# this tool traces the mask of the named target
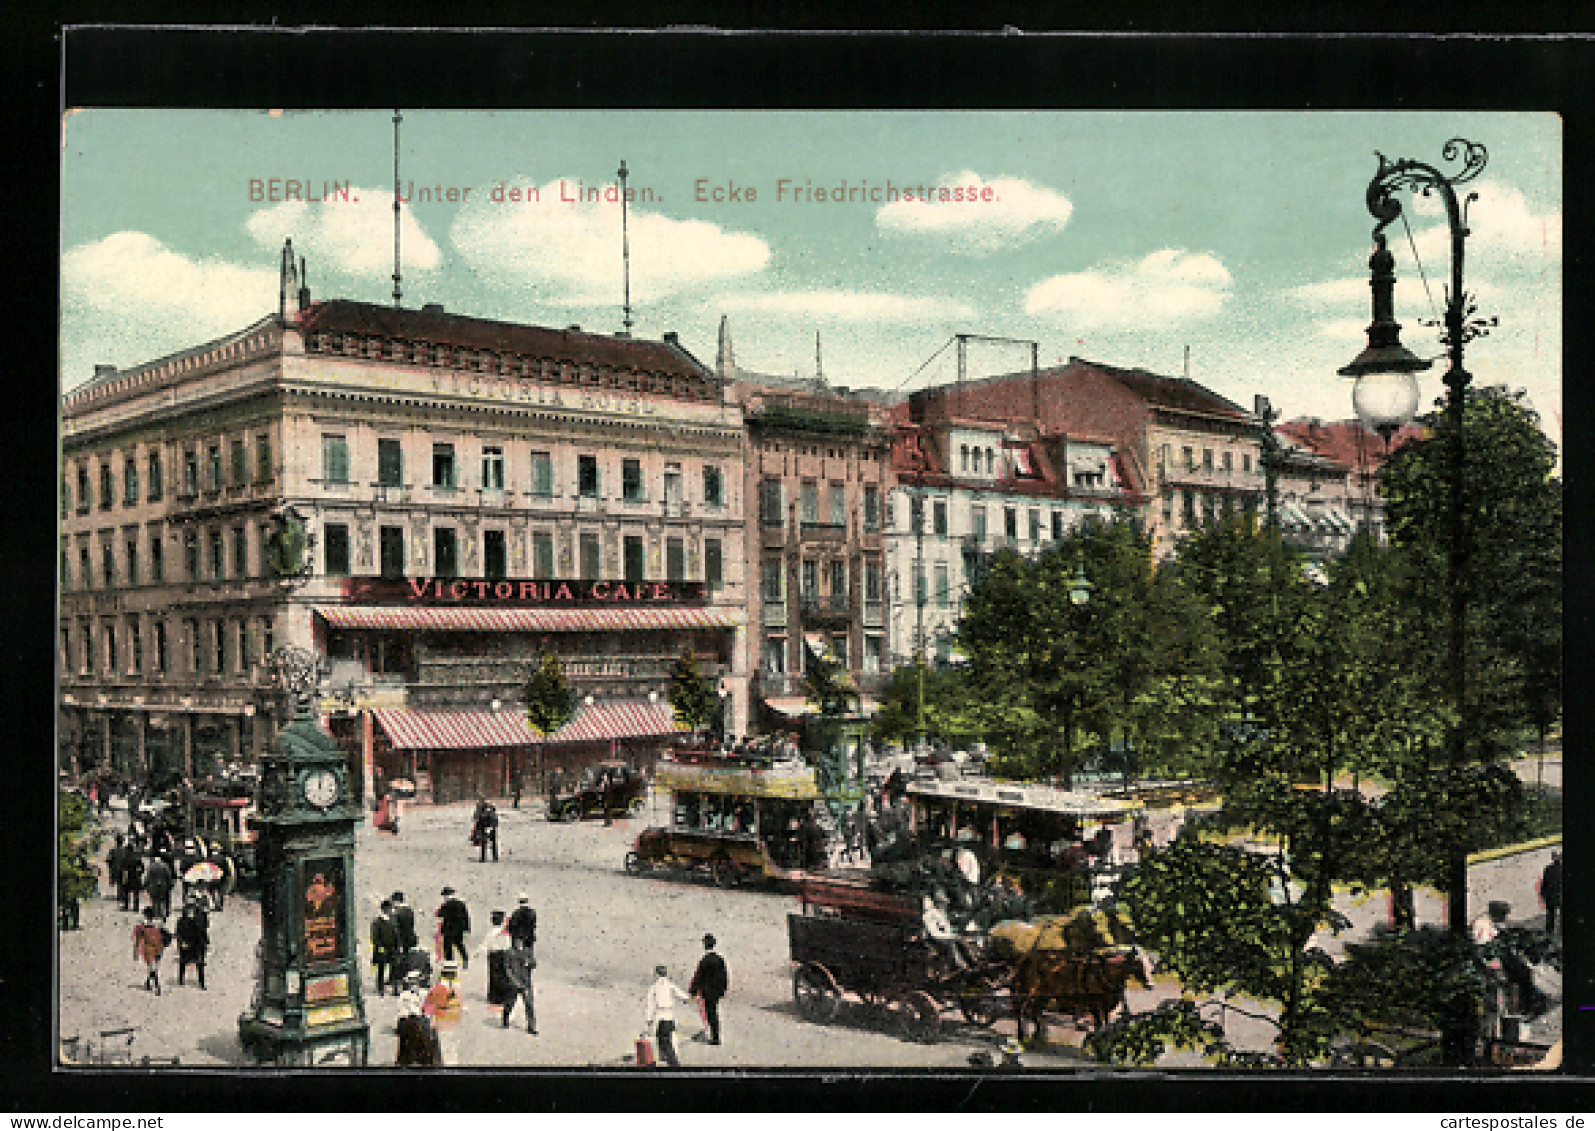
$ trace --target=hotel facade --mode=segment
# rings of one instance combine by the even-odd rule
[[[376,773],[413,778],[436,801],[506,792],[510,776],[656,747],[676,728],[665,699],[669,666],[689,647],[721,691],[728,731],[745,733],[748,718],[743,421],[723,382],[668,335],[662,342],[504,323],[452,314],[335,300],[315,304],[286,265],[281,309],[245,330],[126,371],[105,369],[63,398],[59,661],[62,755],[81,771],[104,764],[131,775],[201,779],[224,763],[254,761],[288,720],[264,660],[282,645],[306,647],[324,659],[323,714],[368,786]],[[537,735],[525,721],[525,679],[543,654],[559,656],[578,705],[575,718],[554,736]]]

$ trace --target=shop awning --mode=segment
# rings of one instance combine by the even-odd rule
[[[518,608],[347,606],[316,606],[316,611],[330,627],[359,629],[476,632],[581,632],[646,630],[680,630],[704,628],[734,628],[741,623],[739,611],[720,608],[686,607],[618,608]]]
[[[679,733],[672,708],[667,704],[639,703],[585,704],[578,709],[577,715],[547,739],[534,730],[520,710],[422,710],[393,708],[373,710],[374,717],[394,748],[435,750],[500,748],[504,747],[608,741],[635,738],[661,737]]]
[[[495,748],[532,745],[540,740],[521,711],[461,710],[420,710],[391,708],[374,710],[373,715],[394,748],[438,750],[451,749]]]

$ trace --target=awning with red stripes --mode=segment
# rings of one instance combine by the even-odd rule
[[[547,739],[534,730],[521,711],[381,709],[373,710],[374,717],[395,749],[441,750],[498,748],[518,746],[596,742],[668,736],[681,730],[668,703],[626,702],[579,706],[577,715]]]
[[[373,715],[394,748],[437,750],[525,746],[537,743],[540,739],[521,711],[462,710],[419,710],[391,708],[374,710]]]
[[[316,612],[331,627],[361,629],[502,632],[576,632],[646,630],[678,630],[704,628],[734,628],[742,622],[736,609],[693,607],[604,608],[512,608],[349,606],[316,606]]]

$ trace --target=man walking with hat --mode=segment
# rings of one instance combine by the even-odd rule
[[[529,949],[533,947],[536,941],[537,921],[536,911],[530,906],[528,893],[522,892],[517,896],[517,906],[506,921],[505,928],[514,944],[523,944]]]
[[[468,968],[468,956],[464,939],[470,928],[469,914],[465,903],[458,898],[452,886],[445,886],[441,892],[444,901],[436,911],[442,948],[441,958],[446,963],[454,960],[457,951],[460,966]]]
[[[705,951],[689,983],[687,994],[701,998],[709,1045],[720,1045],[720,1023],[718,1007],[720,1001],[729,989],[729,973],[724,959],[715,949],[717,941],[713,934],[705,934],[702,939]]]

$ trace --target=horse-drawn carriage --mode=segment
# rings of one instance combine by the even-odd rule
[[[1124,1000],[1124,986],[1132,979],[1147,983],[1142,957],[1133,945],[1082,937],[1071,926],[1099,913],[1085,912],[1059,922],[1049,939],[1048,925],[1010,924],[988,936],[966,935],[957,940],[960,954],[928,937],[919,903],[909,896],[844,881],[808,880],[802,886],[802,912],[788,915],[794,999],[803,1017],[822,1024],[837,1016],[845,993],[884,1013],[892,1028],[908,1039],[931,1042],[941,1032],[943,1012],[956,1009],[968,1023],[985,1028],[1011,1012],[1023,1041],[1028,1020],[1038,1041],[1044,1036],[1044,1011],[1049,1008],[1075,1016],[1090,1016],[1099,1027]]]

